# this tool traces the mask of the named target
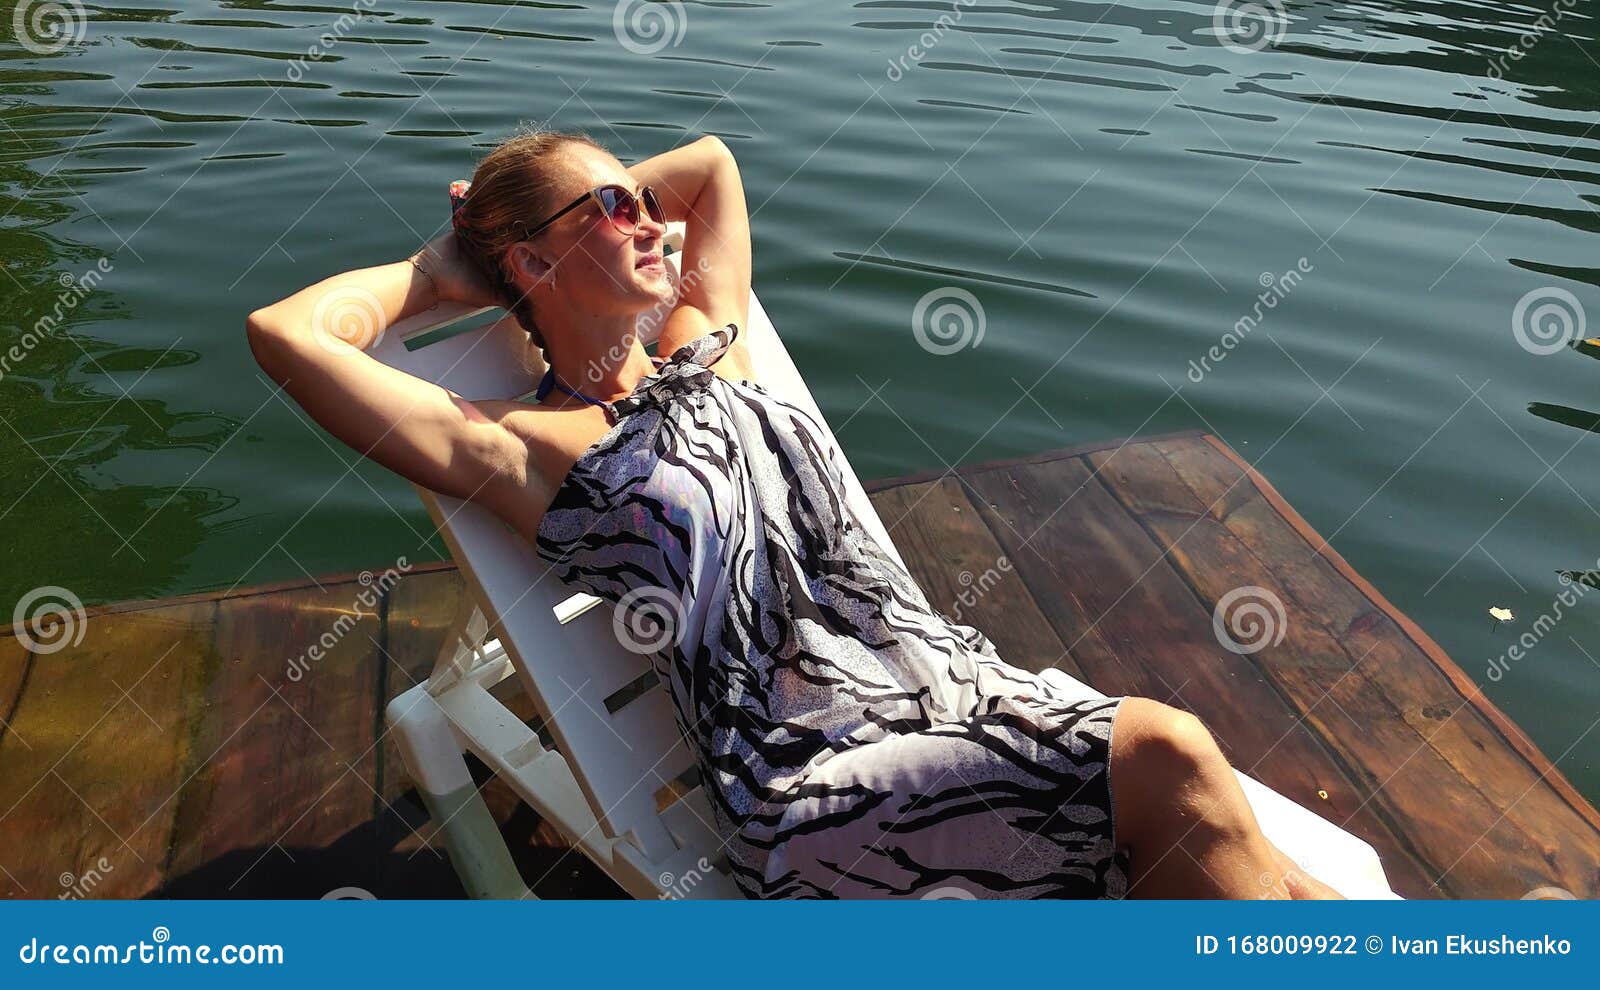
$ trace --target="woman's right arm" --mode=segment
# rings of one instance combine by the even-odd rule
[[[321,426],[358,453],[435,492],[459,498],[485,500],[507,486],[520,487],[527,477],[527,446],[490,415],[452,391],[386,365],[363,351],[390,325],[436,302],[436,292],[410,262],[402,261],[337,274],[248,315],[247,339],[259,364]]]

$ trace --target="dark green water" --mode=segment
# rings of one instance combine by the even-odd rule
[[[68,587],[85,603],[160,596],[444,555],[408,485],[331,443],[257,373],[241,332],[246,312],[336,271],[400,258],[445,221],[446,184],[521,119],[590,131],[629,163],[706,132],[720,134],[739,156],[753,213],[757,289],[863,479],[1119,436],[1206,427],[1251,459],[1354,565],[1434,636],[1591,798],[1600,799],[1600,592],[1575,604],[1497,681],[1486,666],[1553,606],[1560,570],[1600,568],[1600,366],[1524,305],[1525,319],[1558,339],[1513,332],[1519,301],[1558,299],[1571,326],[1595,300],[1600,56],[1592,3],[1554,4],[1544,28],[1535,9],[1476,2],[1293,3],[1264,51],[1224,48],[1207,3],[1051,3],[696,3],[664,7],[668,44],[620,43],[612,3],[189,3],[85,13],[80,40],[47,55],[25,50],[11,33],[13,3],[0,4],[0,330],[7,348],[59,305],[62,325],[0,369],[0,533],[6,606],[41,584]],[[912,314],[928,292],[965,289],[983,310],[982,339],[944,355],[918,345]],[[1267,290],[1274,303],[1246,333],[1223,340]],[[1489,606],[1513,608],[1517,622],[1496,629]],[[1262,276],[1294,272],[1282,289],[1263,290]]]

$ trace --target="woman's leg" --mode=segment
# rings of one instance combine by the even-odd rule
[[[1110,779],[1118,843],[1129,850],[1129,896],[1152,898],[1206,898],[1273,899],[1339,896],[1298,869],[1263,836],[1238,779],[1210,733],[1197,717],[1146,698],[1127,698],[1117,713],[1111,753]]]

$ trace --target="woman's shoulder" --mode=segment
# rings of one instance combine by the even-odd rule
[[[757,379],[744,325],[739,320],[731,319],[714,322],[709,315],[692,306],[680,305],[669,317],[658,339],[656,354],[670,359],[681,358],[706,365],[721,377],[734,382]]]

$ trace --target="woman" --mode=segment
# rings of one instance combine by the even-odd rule
[[[1047,679],[1004,663],[986,636],[933,610],[912,579],[859,524],[871,507],[844,496],[838,451],[804,412],[770,395],[756,379],[744,336],[751,277],[750,232],[739,170],[727,147],[711,136],[627,167],[585,135],[538,131],[514,137],[487,155],[454,205],[453,228],[405,260],[336,275],[249,315],[249,341],[262,367],[335,437],[415,483],[490,508],[554,565],[558,577],[616,603],[668,601],[670,644],[653,648],[653,658],[696,756],[738,886],[749,897],[1337,897],[1301,873],[1263,836],[1227,761],[1196,717],[1144,698],[1077,698]],[[388,324],[446,300],[511,308],[549,365],[534,401],[465,398],[386,366],[361,351]],[[686,222],[680,284],[673,286],[661,259],[665,223]],[[375,309],[363,335],[323,324],[352,297]],[[655,359],[636,338],[639,319],[663,315]]]

